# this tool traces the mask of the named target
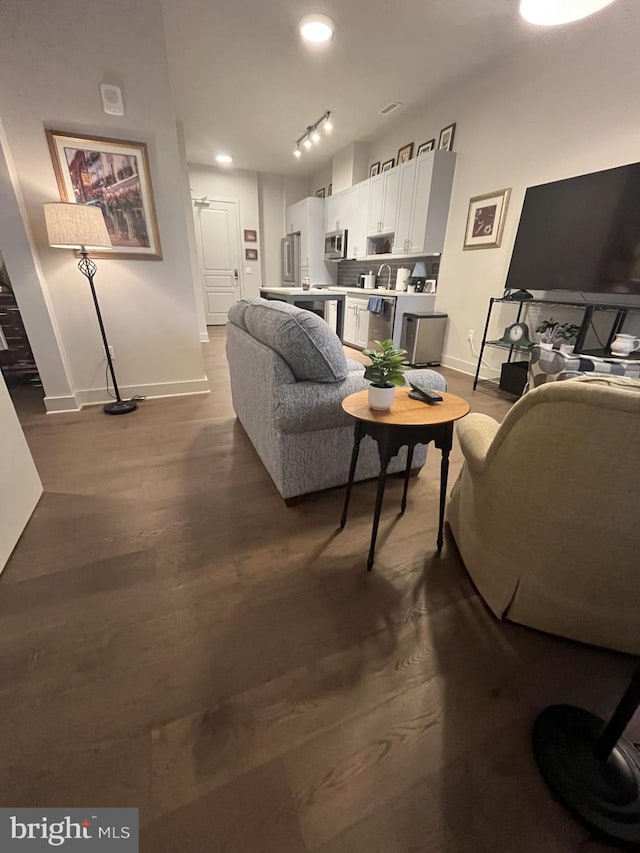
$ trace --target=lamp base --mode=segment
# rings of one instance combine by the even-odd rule
[[[128,413],[137,409],[137,403],[132,400],[121,400],[106,404],[102,407],[105,413],[111,415],[119,415]]]
[[[637,844],[640,840],[640,754],[629,740],[621,736],[606,761],[599,761],[594,754],[594,749],[606,724],[594,715],[580,708],[564,705],[548,707],[538,717],[533,728],[533,751],[540,770],[547,784],[560,802],[579,820],[598,833],[622,844]]]

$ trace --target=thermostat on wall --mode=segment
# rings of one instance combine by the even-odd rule
[[[102,83],[100,89],[104,112],[111,115],[124,116],[124,104],[121,90],[117,85]]]

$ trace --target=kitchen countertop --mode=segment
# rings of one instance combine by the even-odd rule
[[[320,294],[329,292],[329,293],[349,295],[360,295],[364,297],[371,295],[381,295],[395,297],[435,297],[436,293],[410,293],[403,291],[390,290],[385,288],[365,289],[357,287],[336,287],[328,286],[312,287],[307,292],[301,288],[289,288],[277,287],[261,287],[260,291],[274,292],[289,295],[307,294],[311,297]]]

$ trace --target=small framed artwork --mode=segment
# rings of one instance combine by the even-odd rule
[[[327,197],[331,197],[332,195],[332,183],[328,184]]]
[[[126,259],[162,259],[162,254],[147,154],[146,143],[75,134],[47,129],[46,134],[61,200],[67,202],[96,206],[101,208],[114,251],[91,253],[93,258]]]
[[[440,133],[439,140],[438,149],[450,151],[453,149],[453,144],[456,126],[456,122],[442,129]]]
[[[244,229],[244,242],[257,242],[257,231],[253,229]]]
[[[258,250],[253,248],[245,248],[245,259],[249,261],[258,261]]]
[[[416,156],[419,157],[423,154],[435,150],[435,138],[432,139],[423,143],[418,147]]]
[[[475,197],[470,198],[463,250],[475,249],[495,248],[501,245],[511,188],[501,190]]]
[[[383,173],[393,168],[395,164],[394,158],[389,159],[391,160],[386,161],[382,164],[381,171]]]
[[[410,160],[413,154],[414,143],[412,142],[399,149],[397,157],[397,165],[401,165],[406,162]]]
[[[325,198],[325,189],[324,187],[320,189],[319,189],[315,192],[315,196],[321,198]]]
[[[369,172],[369,178],[376,176],[380,173],[380,161],[376,161],[378,162],[371,164]]]

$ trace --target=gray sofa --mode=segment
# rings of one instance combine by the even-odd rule
[[[310,312],[283,302],[254,299],[237,302],[229,311],[226,344],[234,410],[280,494],[288,502],[301,495],[345,484],[347,480],[352,446],[354,421],[341,410],[341,401],[350,394],[368,388],[363,365],[346,357],[341,342],[323,319]],[[367,437],[362,443],[356,476],[358,481],[378,476],[379,460],[375,443]],[[446,390],[446,382],[440,374],[430,370],[410,371],[420,377],[422,383],[435,390]],[[407,452],[405,447],[388,468],[390,473],[404,470]],[[413,465],[420,468],[426,459],[426,447],[415,449]]]

